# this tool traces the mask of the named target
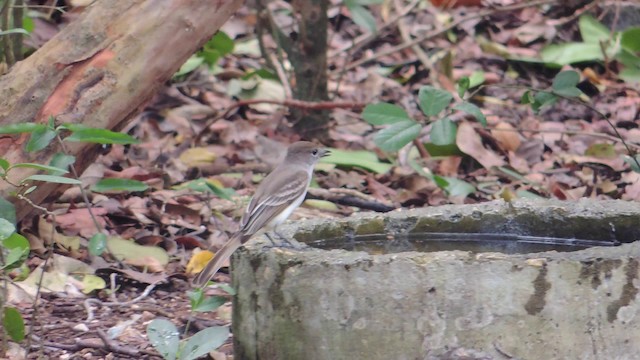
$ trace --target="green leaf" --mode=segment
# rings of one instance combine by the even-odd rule
[[[46,128],[46,125],[33,123],[20,123],[18,124],[12,124],[0,126],[0,134],[4,135],[5,134],[31,133],[38,129]]]
[[[604,42],[608,41],[612,32],[608,29],[597,20],[590,15],[586,14],[580,17],[578,23],[581,35],[584,42],[587,43],[597,44],[599,46],[600,42]]]
[[[419,91],[418,97],[419,99],[420,107],[425,115],[430,116],[434,116],[438,114],[447,107],[453,98],[453,96],[448,92],[443,90],[437,89],[431,86],[423,86]]]
[[[39,151],[47,147],[56,136],[57,132],[47,127],[34,130],[31,135],[30,139],[25,148],[27,152]]]
[[[561,66],[580,62],[599,61],[604,60],[604,56],[601,48],[599,44],[587,43],[567,43],[565,44],[555,44],[547,46],[541,51],[541,58],[546,63],[556,64]]]
[[[151,344],[165,360],[174,360],[176,359],[179,346],[179,332],[173,323],[166,319],[154,319],[147,325],[147,336]]]
[[[32,33],[33,32],[35,28],[35,24],[34,20],[30,17],[28,16],[24,16],[23,19],[23,28],[30,33]]]
[[[73,130],[73,133],[69,136],[65,138],[65,141],[105,144],[136,144],[140,141],[127,134],[112,131],[104,129],[92,128],[81,129]]]
[[[16,308],[10,307],[5,307],[4,310],[3,325],[6,332],[11,338],[14,342],[21,342],[25,337],[25,328],[24,321],[20,313]]]
[[[624,161],[630,166],[631,170],[637,173],[640,173],[640,153],[633,158],[627,155],[623,156]]]
[[[6,159],[2,158],[0,158],[0,166],[4,171],[5,172],[9,169],[10,165],[10,164]]]
[[[64,171],[56,170],[51,170],[48,174],[55,175],[62,175],[68,172],[69,166],[75,162],[75,156],[69,155],[62,153],[56,153],[52,158],[49,165],[52,167],[63,170]]]
[[[553,91],[557,91],[569,88],[574,88],[579,83],[580,77],[578,73],[574,71],[570,70],[568,71],[563,71],[557,74],[553,80],[552,87]]]
[[[457,83],[457,88],[458,94],[460,98],[463,98],[465,93],[466,93],[470,86],[470,81],[469,77],[464,77],[460,78]]]
[[[640,27],[633,27],[625,30],[621,35],[621,44],[624,49],[632,53],[636,53],[640,52]]]
[[[454,109],[457,110],[462,111],[471,115],[484,127],[487,128],[487,122],[486,118],[479,107],[471,103],[466,102],[462,102],[454,106]]]
[[[334,164],[340,166],[354,168],[360,168],[380,174],[388,172],[391,169],[392,165],[388,163],[381,162],[375,153],[369,151],[363,150],[354,151],[337,149],[332,148],[330,155],[321,159],[322,163]]]
[[[15,226],[17,222],[16,217],[15,205],[2,197],[0,197],[0,218],[8,220],[11,223]]]
[[[14,29],[9,29],[4,31],[0,31],[0,36],[8,35],[13,34],[17,34],[30,35],[28,31],[26,29],[20,28],[12,28]]]
[[[223,31],[219,30],[204,46],[205,49],[214,49],[222,56],[233,52],[234,46],[234,41]]]
[[[409,120],[411,120],[406,111],[399,106],[387,103],[377,103],[373,104],[367,105],[362,112],[362,116],[364,120],[373,125],[381,125],[392,124]]]
[[[99,256],[103,253],[107,246],[107,237],[105,234],[101,233],[97,233],[91,237],[89,243],[89,248],[90,254],[95,256]]]
[[[199,178],[173,187],[175,189],[180,189],[187,188],[196,191],[206,193],[212,193],[217,196],[224,199],[230,200],[235,194],[235,190],[231,188],[225,188],[218,186],[213,182],[203,178]]]
[[[35,174],[37,175],[32,175],[23,180],[22,183],[29,180],[34,181],[40,181],[52,183],[79,185],[80,185],[82,181],[75,179],[52,175],[47,175]]]
[[[412,120],[408,120],[396,123],[378,132],[374,137],[374,142],[378,147],[384,151],[392,152],[397,151],[409,143],[416,138],[417,138],[420,133],[422,126],[418,123]]]
[[[356,24],[372,33],[376,33],[377,31],[375,18],[373,16],[366,8],[351,0],[346,0],[345,3],[351,14],[351,18]]]
[[[139,192],[147,190],[149,187],[148,185],[142,182],[135,180],[130,179],[112,178],[107,178],[99,181],[91,187],[92,191],[104,193],[109,192],[109,193],[118,192]]]
[[[16,229],[14,224],[9,221],[8,219],[0,218],[0,240],[4,240],[3,241],[7,239],[14,233]]]
[[[183,65],[180,68],[174,75],[174,77],[177,77],[188,74],[196,69],[204,63],[204,58],[200,56],[194,55],[193,55],[188,59],[187,59]]]
[[[30,245],[27,239],[23,236],[14,232],[11,236],[3,240],[3,247],[9,250],[8,254],[5,255],[4,262],[1,269],[12,269],[21,266],[28,257],[30,249]]]
[[[215,310],[222,305],[227,302],[227,298],[220,296],[211,296],[207,297],[204,297],[204,299],[198,302],[195,306],[191,309],[196,312],[209,312]]]
[[[542,91],[538,91],[534,96],[534,102],[532,105],[532,109],[536,112],[537,112],[544,106],[552,105],[556,102],[558,98],[553,94],[548,92]]]
[[[45,171],[53,173],[54,172],[64,174],[69,173],[65,169],[57,167],[47,165],[43,165],[35,163],[19,163],[9,167],[12,168],[31,168],[33,169]]]
[[[434,175],[434,180],[438,186],[446,192],[450,196],[456,197],[460,197],[464,198],[476,191],[475,187],[469,183],[459,179],[452,177],[445,177]]]
[[[180,360],[194,360],[218,348],[226,341],[229,336],[229,330],[227,327],[217,326],[213,326],[200,331],[187,340],[183,348],[180,352]]]
[[[469,88],[473,88],[478,86],[484,83],[485,81],[485,76],[483,71],[474,71],[470,77],[469,79],[470,81]]]
[[[231,200],[231,196],[236,193],[233,189],[231,189],[220,187],[213,183],[209,181],[204,182],[209,190],[214,194],[220,198],[227,200]]]
[[[533,104],[535,101],[534,97],[531,91],[528,90],[523,93],[523,94],[520,101],[522,105]]]
[[[204,293],[202,289],[201,288],[197,288],[191,291],[187,291],[187,297],[189,298],[191,307],[192,309],[196,307],[203,301],[204,297]]]
[[[456,144],[440,145],[436,145],[432,143],[424,143],[423,145],[430,155],[434,157],[460,156],[466,155],[458,148]]]
[[[636,68],[626,68],[622,70],[621,70],[619,74],[618,74],[620,78],[624,80],[625,82],[633,84],[634,83],[640,83],[640,69]]]
[[[451,145],[456,143],[457,127],[455,123],[448,118],[444,118],[433,122],[430,133],[430,139],[433,144],[440,146]]]
[[[198,56],[202,58],[203,58],[204,62],[205,63],[210,66],[213,66],[217,64],[219,59],[223,56],[218,50],[212,49],[205,49],[199,52],[198,51]]]

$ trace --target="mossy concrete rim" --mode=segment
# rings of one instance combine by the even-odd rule
[[[303,246],[297,249],[267,248],[267,239],[257,238],[238,251],[232,262],[233,285],[237,290],[233,310],[233,331],[237,357],[244,359],[381,359],[450,359],[455,351],[475,355],[467,358],[570,359],[613,359],[640,352],[637,331],[640,325],[640,241],[632,241],[639,238],[640,204],[630,202],[581,200],[574,202],[552,201],[497,201],[475,205],[453,205],[380,214],[364,214],[338,220],[313,220],[290,223],[277,229],[282,235],[301,240],[309,239],[311,234],[326,238],[383,231],[395,234],[442,230],[434,225],[448,226],[456,231],[491,232],[506,231],[524,235],[555,236],[566,227],[577,227],[579,237],[623,242],[620,246],[591,248],[570,252],[507,254],[494,252],[474,253],[465,251],[411,252],[377,255],[357,251],[325,250]]]
[[[501,200],[471,205],[449,205],[397,211],[385,214],[375,213],[364,213],[341,219],[315,219],[285,223],[277,229],[280,234],[303,243],[321,239],[327,239],[358,235],[389,234],[397,235],[426,232],[481,233],[510,233],[518,235],[544,236],[629,243],[640,238],[640,204],[618,200],[602,201],[584,199],[577,201],[539,200],[518,200],[508,203]]]

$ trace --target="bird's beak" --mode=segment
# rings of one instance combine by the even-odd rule
[[[331,151],[328,149],[322,149],[322,152],[321,157],[326,157],[330,155],[331,155]]]

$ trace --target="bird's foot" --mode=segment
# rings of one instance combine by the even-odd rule
[[[279,243],[279,244],[276,243],[270,235],[269,233],[265,233],[265,236],[268,238],[271,243],[272,244],[265,247],[270,248],[282,248],[299,249],[301,245],[292,243],[291,241],[284,236],[275,231],[273,233],[278,237]]]

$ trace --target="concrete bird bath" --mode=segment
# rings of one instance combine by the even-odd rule
[[[371,214],[338,220],[303,221],[281,226],[279,232],[303,242],[334,249],[262,249],[266,243],[259,239],[239,251],[232,262],[233,284],[238,293],[234,300],[233,330],[237,359],[363,359],[367,360],[464,359],[640,359],[640,240],[640,210],[640,204],[618,201],[583,201],[575,202],[545,201],[517,201],[511,204],[500,201],[476,205],[446,206],[381,214]],[[442,241],[441,235],[419,237],[427,240],[415,240],[417,233],[451,233],[512,234],[512,239],[497,238],[479,243],[471,240]],[[586,240],[532,245],[528,236],[555,237]],[[398,243],[421,251],[387,253]],[[371,245],[361,244],[379,234],[385,234]]]

